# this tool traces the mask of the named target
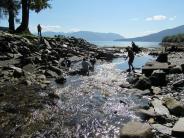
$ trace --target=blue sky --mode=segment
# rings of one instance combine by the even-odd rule
[[[184,17],[183,10],[184,0],[51,0],[52,7],[52,9],[48,9],[38,14],[31,12],[30,17],[30,30],[35,33],[37,24],[40,23],[43,27],[45,31],[59,31],[63,32],[80,31],[108,32],[118,33],[126,37],[131,37],[140,36],[160,31],[166,29],[176,27],[184,24]],[[7,25],[7,21],[2,21],[4,22],[0,22],[1,25]]]

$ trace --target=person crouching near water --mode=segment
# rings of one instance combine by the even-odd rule
[[[129,58],[128,63],[129,67],[128,72],[129,72],[133,71],[134,73],[133,60],[134,62],[134,56],[135,58],[134,53],[130,47],[127,47],[126,49],[128,53],[127,58],[126,56],[126,61],[128,57]]]
[[[81,71],[83,75],[88,75],[89,77],[89,71],[92,66],[86,59],[87,58],[83,58],[82,64],[82,68]]]

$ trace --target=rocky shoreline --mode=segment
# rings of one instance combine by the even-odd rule
[[[79,64],[84,57],[94,54],[98,63],[110,61],[119,55],[123,55],[121,48],[98,48],[94,45],[82,39],[70,38],[44,38],[40,41],[37,37],[31,36],[19,36],[6,33],[0,31],[0,116],[0,136],[7,137],[65,137],[64,133],[60,132],[60,125],[58,121],[62,118],[62,114],[67,114],[59,110],[57,103],[58,99],[60,98],[56,90],[49,87],[51,80],[55,80],[61,84],[65,82],[65,75],[74,75],[80,73],[80,66]],[[162,64],[168,64],[168,72],[157,70],[153,71],[149,76],[137,73],[129,80],[129,84],[123,84],[120,86],[122,90],[127,89],[131,93],[140,97],[146,97],[149,101],[149,107],[135,109],[135,113],[142,119],[142,122],[131,122],[127,124],[122,124],[123,127],[120,130],[120,137],[125,138],[135,138],[139,137],[143,138],[158,137],[181,137],[184,133],[183,119],[184,115],[184,79],[183,70],[184,52],[168,52],[168,62]],[[70,58],[72,65],[70,70],[59,65],[59,61],[66,57]],[[145,48],[143,52],[150,52],[151,55],[159,55],[162,51],[159,49],[151,52]]]

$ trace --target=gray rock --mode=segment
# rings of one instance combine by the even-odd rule
[[[124,126],[124,127],[120,129],[120,138],[152,138],[153,136],[153,132],[152,134],[151,128],[148,124],[144,124],[139,122],[129,122],[129,123]]]
[[[55,66],[49,66],[49,69],[54,72],[58,74],[58,75],[62,75],[63,72],[57,67]]]
[[[181,80],[174,82],[173,85],[174,88],[183,87],[184,85],[184,79],[181,79]]]
[[[164,103],[169,110],[171,114],[178,116],[183,116],[184,114],[184,105],[180,102],[175,99],[176,98],[170,97],[166,97],[163,99]]]
[[[150,77],[152,87],[153,86],[165,86],[166,84],[166,73],[161,70],[155,70]]]
[[[184,136],[184,118],[180,118],[176,123],[173,128],[172,131],[172,136],[179,137],[183,138],[182,137]]]
[[[174,74],[178,74],[182,73],[182,69],[181,66],[177,66],[173,68],[169,71],[169,73]]]
[[[172,129],[172,128],[167,127],[160,124],[154,124],[151,126],[159,132],[165,135],[169,135],[170,137]]]
[[[66,79],[62,76],[59,77],[54,81],[59,84],[64,84],[66,81]]]
[[[151,83],[149,79],[150,78],[144,77],[140,77],[138,81],[135,83],[134,87],[138,89],[143,90],[150,89],[151,87]]]
[[[46,46],[47,49],[51,49],[51,47],[49,43],[45,38],[43,41]]]
[[[184,74],[184,64],[181,64],[182,71]]]
[[[170,114],[168,109],[164,106],[163,105],[161,100],[155,99],[151,102],[154,107],[156,113],[162,116],[169,116]]]
[[[151,86],[153,94],[157,95],[161,93],[161,88],[152,86],[152,88]]]
[[[47,70],[45,73],[45,74],[47,77],[56,78],[58,77],[58,74],[50,70]]]

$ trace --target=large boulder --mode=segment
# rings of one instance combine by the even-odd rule
[[[164,71],[160,70],[155,70],[150,77],[151,82],[152,86],[165,86],[167,84],[166,77],[166,73]]]
[[[144,124],[139,122],[129,122],[129,123],[124,126],[124,127],[120,129],[120,138],[152,138],[153,136],[153,132],[152,134],[151,128],[148,124]]]
[[[143,90],[150,89],[151,87],[151,83],[149,79],[149,78],[143,76],[141,77],[140,77],[138,81],[135,83],[134,87],[138,89]]]
[[[180,118],[176,123],[173,128],[172,131],[172,136],[177,137],[183,138],[184,134],[184,118]]]
[[[180,102],[175,99],[176,98],[170,97],[166,97],[164,98],[163,99],[164,103],[169,110],[171,114],[178,116],[183,116],[184,114],[184,105]]]

